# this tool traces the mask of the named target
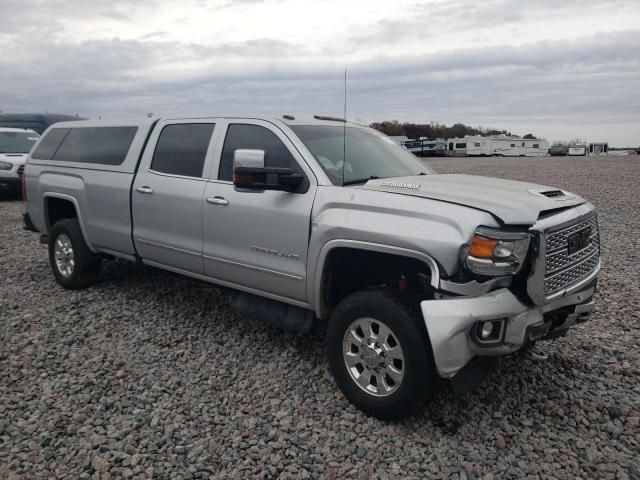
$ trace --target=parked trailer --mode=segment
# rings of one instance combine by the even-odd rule
[[[454,138],[448,140],[448,154],[451,156],[488,156],[492,155],[491,151],[492,147],[492,143],[490,137],[471,136],[467,136],[463,138]]]
[[[442,156],[446,155],[447,146],[445,139],[426,139],[422,138],[417,140],[407,140],[402,143],[404,147],[415,155],[420,156]]]
[[[448,154],[454,156],[543,156],[547,154],[548,146],[546,140],[498,137],[467,136],[463,138],[448,139]]]

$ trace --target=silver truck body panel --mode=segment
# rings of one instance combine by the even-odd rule
[[[60,122],[51,127],[42,135],[43,139],[51,128],[80,128],[96,126],[134,126],[138,128],[124,162],[120,165],[112,166],[64,161],[44,160],[33,159],[30,154],[24,173],[27,189],[27,209],[34,225],[39,231],[46,233],[49,227],[45,212],[45,199],[56,194],[63,194],[75,199],[78,215],[89,246],[96,251],[103,251],[128,257],[135,253],[131,235],[130,198],[130,191],[139,156],[154,122],[145,120],[116,122],[88,121]],[[32,152],[39,147],[37,143]]]
[[[565,192],[565,195],[548,198],[540,193],[547,191],[558,191],[558,189],[525,182],[478,176],[455,174],[431,176],[401,177],[390,180],[381,179],[371,180],[359,188],[432,199],[465,206],[490,212],[507,225],[531,225],[536,222],[542,212],[581,204],[586,201],[576,194]]]
[[[172,267],[198,274],[204,273],[202,255],[203,233],[203,197],[206,179],[200,178],[166,174],[152,170],[151,166],[155,148],[149,148],[144,151],[131,193],[131,202],[133,218],[133,234],[136,250],[143,261]],[[155,146],[164,127],[175,124],[190,123],[217,124],[215,119],[160,120],[149,138],[149,145]],[[205,158],[203,172],[207,172],[213,161],[213,150],[216,144],[216,125]]]
[[[431,270],[438,275],[433,284],[437,287],[441,276],[449,276],[456,272],[460,259],[460,246],[468,242],[478,225],[498,227],[498,223],[493,216],[485,212],[429,199],[403,195],[391,195],[381,192],[353,187],[324,186],[318,188],[313,208],[311,229],[313,233],[309,247],[309,259],[308,278],[314,281],[308,285],[307,294],[313,309],[320,318],[326,317],[326,311],[319,299],[324,261],[331,249],[347,245],[335,241],[358,242],[364,247],[368,244],[382,246],[378,248],[364,248],[382,251],[415,252],[411,257],[418,258],[422,257]]]
[[[420,302],[439,374],[451,378],[475,355],[505,355],[524,346],[526,328],[539,324],[550,309],[582,303],[593,295],[592,282],[600,267],[588,278],[535,305],[525,305],[508,290],[512,277],[499,277],[479,284],[476,280],[457,283],[464,251],[479,226],[497,229],[504,224],[525,230],[559,220],[570,222],[581,215],[595,215],[593,207],[577,195],[563,191],[547,198],[544,194],[558,189],[522,182],[461,175],[429,175],[371,180],[360,186],[334,186],[310,152],[288,125],[317,123],[344,126],[339,122],[277,119],[270,117],[252,116],[178,119],[150,120],[115,122],[73,122],[56,124],[54,128],[81,128],[95,126],[136,126],[138,130],[123,163],[117,166],[29,159],[25,169],[27,208],[32,222],[39,231],[46,234],[50,226],[45,207],[50,198],[69,200],[75,207],[82,231],[91,250],[131,259],[138,258],[150,265],[309,309],[322,319],[331,312],[323,302],[323,279],[326,260],[336,248],[351,248],[383,252],[422,260],[431,275],[430,286],[439,292],[437,299]],[[310,188],[304,193],[238,190],[231,182],[217,179],[226,130],[231,123],[255,124],[270,130],[284,143],[308,179]],[[169,175],[151,170],[155,146],[163,127],[174,123],[216,123],[206,154],[202,178]],[[508,317],[505,343],[494,349],[480,348],[471,341],[469,330],[479,320]],[[544,259],[533,258],[538,275],[544,276]],[[566,207],[578,207],[566,210],[547,221],[548,212]],[[545,235],[544,229],[531,229],[532,235]]]
[[[316,175],[282,130],[273,123],[262,120],[229,118],[220,123],[220,138],[214,158],[220,159],[225,128],[231,123],[241,123],[261,126],[273,132],[291,152],[311,183],[307,192],[296,194],[279,191],[245,191],[235,189],[232,182],[217,180],[218,163],[214,163],[211,175],[212,179],[206,182],[203,207],[204,237],[203,253],[205,274],[212,278],[243,285],[267,293],[307,304],[306,286],[307,274],[306,268],[310,234],[309,223],[317,186]]]

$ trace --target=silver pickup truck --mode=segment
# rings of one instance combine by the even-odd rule
[[[326,348],[332,375],[345,396],[362,410],[384,419],[407,415],[417,403],[433,396],[445,380],[459,378],[483,360],[528,349],[539,340],[563,336],[570,327],[589,318],[600,265],[598,226],[594,206],[575,194],[556,188],[508,180],[464,175],[437,175],[420,160],[377,131],[327,116],[302,119],[286,115],[279,117],[224,117],[121,121],[87,121],[59,123],[48,129],[31,153],[25,169],[27,204],[26,222],[48,238],[49,259],[56,281],[66,289],[85,288],[97,281],[102,260],[120,257],[234,289],[231,303],[244,312],[285,329],[306,331],[317,321],[327,321]]]

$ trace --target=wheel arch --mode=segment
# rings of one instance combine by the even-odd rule
[[[85,242],[89,249],[93,253],[97,253],[95,249],[89,240],[79,205],[76,198],[70,195],[56,192],[45,192],[43,195],[43,208],[45,224],[48,234],[56,221],[66,218],[73,218],[77,219]],[[75,215],[68,214],[72,211]]]
[[[424,265],[430,274],[430,286],[435,289],[439,288],[440,269],[436,260],[426,253],[410,249],[383,244],[362,241],[343,239],[335,239],[325,243],[321,249],[315,265],[315,271],[308,277],[313,280],[308,296],[312,301],[311,305],[318,319],[327,318],[330,308],[323,294],[325,279],[332,254],[342,249],[374,253],[403,258],[419,262]]]

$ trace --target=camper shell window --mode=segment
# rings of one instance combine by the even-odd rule
[[[466,143],[456,143],[455,146],[456,150],[458,148],[466,148]]]
[[[121,165],[124,161],[138,128],[134,127],[121,127],[93,127],[52,129],[43,139],[36,149],[32,157],[36,159],[116,166]]]

